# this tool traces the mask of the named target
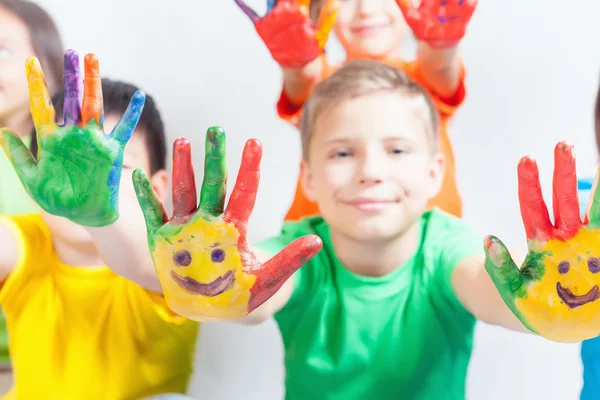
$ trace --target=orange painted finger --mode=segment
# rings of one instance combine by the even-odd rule
[[[84,85],[84,91],[81,114],[82,114],[82,124],[85,126],[93,121],[98,127],[102,128],[104,116],[103,115],[103,102],[101,80],[98,59],[94,54],[89,54],[85,56],[84,65],[85,72]]]

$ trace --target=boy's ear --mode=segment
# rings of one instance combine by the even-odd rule
[[[152,187],[160,200],[165,205],[168,199],[170,181],[169,183],[169,175],[167,171],[162,169],[153,174],[150,180]]]
[[[445,172],[445,168],[446,164],[444,154],[437,152],[433,157],[431,163],[429,172],[429,176],[431,179],[431,191],[429,195],[430,199],[434,197],[438,194],[441,189]]]
[[[309,167],[307,161],[303,159],[301,163],[300,170],[300,180],[301,188],[306,198],[312,202],[316,202],[313,184],[312,174]]]

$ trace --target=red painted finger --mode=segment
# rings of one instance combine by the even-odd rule
[[[536,161],[531,157],[523,157],[520,161],[518,167],[518,192],[522,218],[528,240],[537,239],[545,241],[552,237],[554,229],[549,216],[548,209],[544,200],[539,178],[539,173]]]
[[[317,236],[311,235],[296,239],[262,266],[258,271],[249,271],[249,273],[255,274],[257,278],[255,283],[250,290],[251,295],[248,312],[251,312],[273,296],[292,275],[309,260],[321,250],[322,246],[322,240]]]
[[[191,146],[190,141],[186,138],[179,138],[174,142],[173,149],[172,193],[173,207],[173,220],[183,222],[197,210],[197,195],[194,171],[191,156]]]
[[[237,179],[228,204],[224,214],[225,221],[233,223],[238,229],[242,235],[245,235],[247,222],[253,210],[260,179],[260,164],[262,156],[262,146],[259,140],[251,139],[246,142],[243,152],[241,165],[238,174]]]
[[[559,142],[555,148],[555,163],[553,181],[553,205],[555,220],[555,226],[560,236],[568,239],[577,233],[581,225],[580,213],[578,197],[576,170],[576,165],[573,145],[566,142]]]

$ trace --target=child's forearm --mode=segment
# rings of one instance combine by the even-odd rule
[[[452,286],[459,300],[466,309],[478,319],[489,324],[502,326],[508,329],[523,332],[530,332],[519,320],[508,307],[498,292],[484,266],[485,260],[485,256],[474,256],[464,261],[456,267],[452,276]],[[526,252],[518,251],[513,251],[514,257],[516,264],[520,266],[525,257]]]
[[[121,203],[119,219],[111,225],[99,228],[85,227],[92,237],[101,257],[113,272],[151,291],[162,293],[162,288],[155,270],[152,258],[148,248],[145,223],[139,207],[132,202],[125,207]]]
[[[420,41],[418,46],[417,55],[417,62],[421,75],[428,85],[432,88],[434,92],[442,97],[450,97],[455,93],[460,83],[461,75],[461,63],[458,54],[458,48],[454,47],[445,49],[439,49],[431,47],[425,41]]]
[[[290,102],[297,105],[303,105],[310,96],[322,73],[323,62],[322,58],[325,55],[321,55],[316,59],[303,68],[297,69],[289,69],[283,68],[283,89]]]

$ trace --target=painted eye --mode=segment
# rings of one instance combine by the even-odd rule
[[[181,250],[176,252],[173,256],[173,261],[180,266],[188,266],[191,264],[192,258],[190,253],[186,250]]]
[[[223,261],[225,257],[225,252],[221,249],[213,249],[211,253],[211,260],[214,262],[219,263]]]
[[[600,258],[592,257],[588,259],[588,267],[591,273],[596,273],[600,272]]]
[[[564,274],[568,272],[570,268],[570,263],[567,261],[561,261],[558,266],[558,270],[560,274]]]

